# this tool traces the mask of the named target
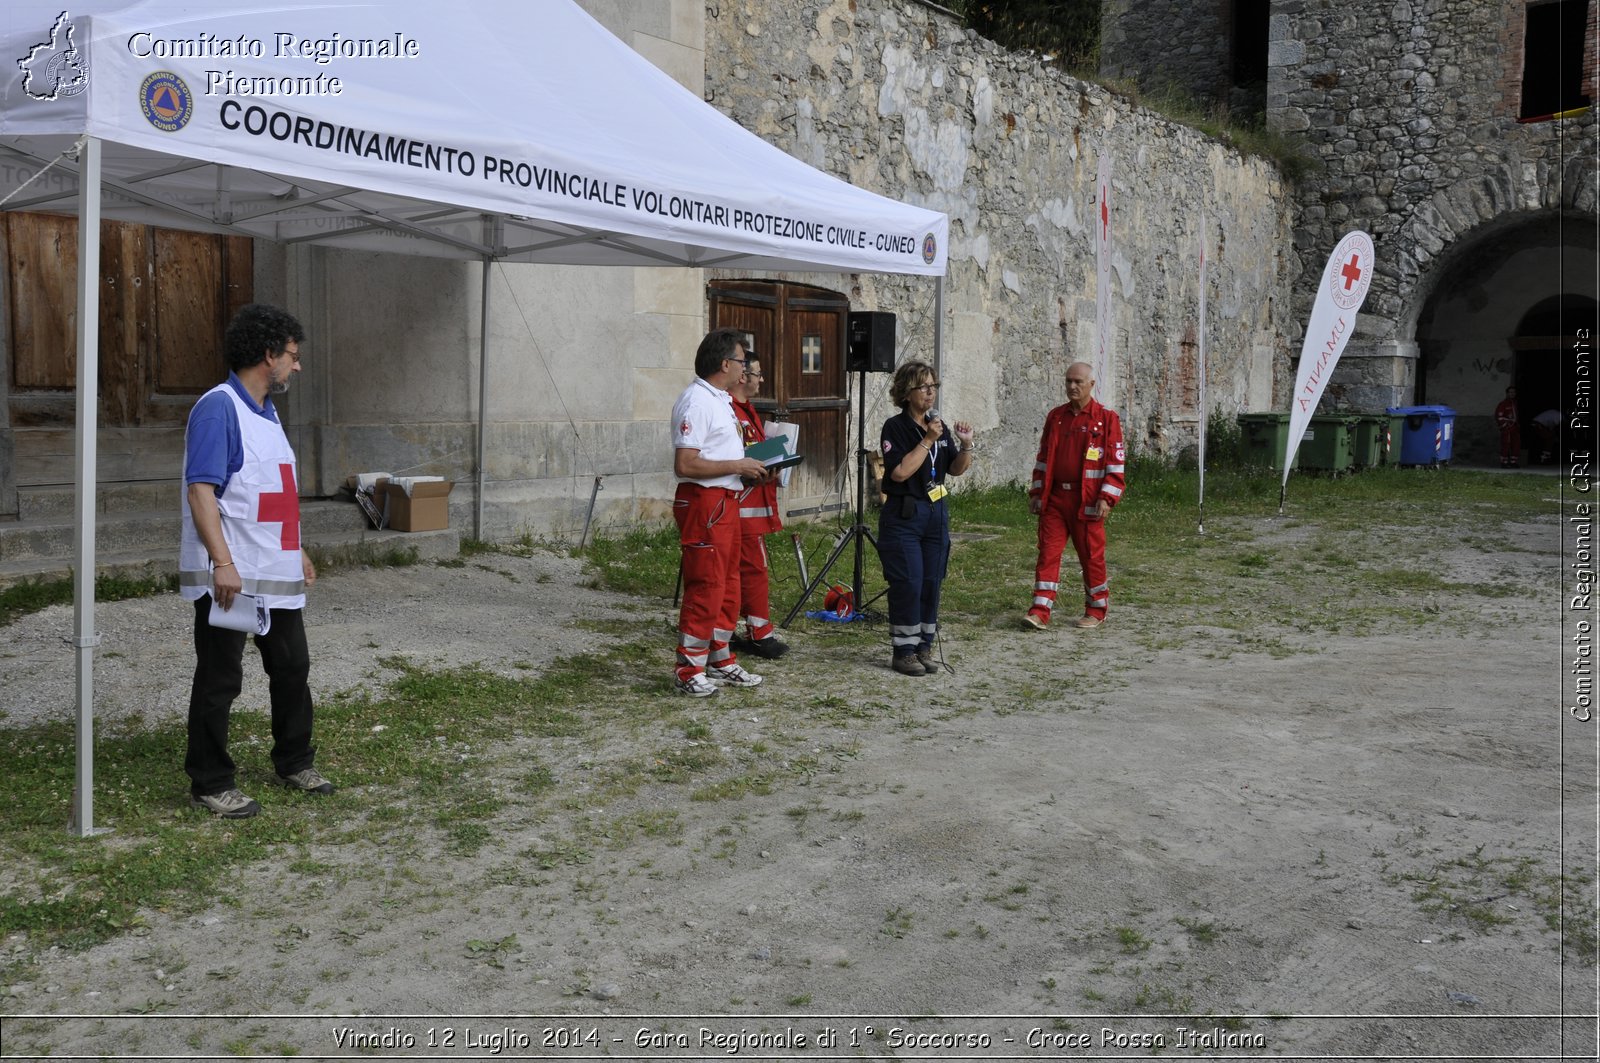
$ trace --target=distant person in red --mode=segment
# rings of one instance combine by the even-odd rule
[[[1500,463],[1502,467],[1518,467],[1521,447],[1520,438],[1520,423],[1516,400],[1516,387],[1506,388],[1505,399],[1497,405],[1494,411],[1494,417],[1500,432]]]
[[[1077,361],[1067,369],[1066,386],[1068,402],[1047,413],[1029,495],[1031,511],[1039,516],[1036,578],[1033,601],[1024,618],[1033,628],[1044,629],[1050,622],[1057,596],[1062,555],[1068,541],[1074,545],[1082,572],[1085,595],[1084,615],[1075,620],[1076,628],[1095,628],[1104,622],[1110,600],[1105,558],[1105,516],[1121,498],[1124,490],[1125,450],[1119,416],[1093,399],[1092,367]]]

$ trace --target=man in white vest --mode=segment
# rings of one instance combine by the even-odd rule
[[[271,305],[251,304],[239,310],[224,337],[230,378],[201,397],[192,410],[187,424],[180,550],[180,592],[194,603],[194,642],[197,660],[191,692],[185,770],[191,781],[191,804],[228,819],[256,816],[260,805],[238,789],[227,741],[231,706],[241,690],[246,632],[212,609],[255,617],[255,640],[269,681],[273,743],[271,756],[278,783],[295,790],[330,795],[335,787],[314,768],[313,705],[308,683],[309,655],[303,621],[305,591],[316,579],[314,566],[301,550],[296,461],[270,396],[285,393],[300,364],[301,325],[292,315]]]

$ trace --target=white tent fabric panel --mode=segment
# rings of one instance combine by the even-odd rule
[[[254,6],[163,0],[89,0],[70,9],[24,0],[9,6],[0,40],[6,73],[0,103],[0,146],[17,155],[0,169],[0,198],[86,133],[104,140],[105,216],[290,241],[315,240],[368,249],[545,263],[712,266],[943,275],[949,223],[942,213],[873,194],[816,170],[741,128],[635,53],[569,0],[431,5],[380,3]],[[22,191],[7,208],[72,210],[73,182],[59,180]],[[504,216],[503,235],[493,247],[484,243],[483,213]]]

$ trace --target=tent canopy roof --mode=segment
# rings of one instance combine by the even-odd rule
[[[6,70],[0,100],[0,195],[7,209],[76,210],[76,167],[69,157],[20,188],[86,134],[104,141],[105,216],[168,226],[414,254],[532,262],[944,274],[949,231],[945,214],[871,193],[814,169],[738,126],[638,55],[569,0],[483,0],[451,6],[381,3],[241,5],[191,0],[86,0],[63,13],[61,4],[19,0],[8,8],[0,38]]]

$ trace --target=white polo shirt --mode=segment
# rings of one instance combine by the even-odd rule
[[[706,460],[736,460],[744,456],[743,436],[732,407],[731,396],[698,376],[674,404],[672,423],[674,447],[680,449],[697,449]],[[705,487],[738,490],[744,485],[736,473],[705,479],[679,478],[684,482],[692,482]]]

